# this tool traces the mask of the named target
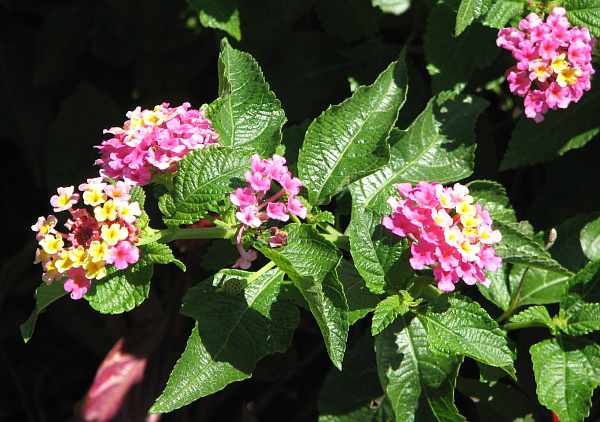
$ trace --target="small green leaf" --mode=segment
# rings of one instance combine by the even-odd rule
[[[243,184],[243,173],[250,168],[250,151],[241,151],[231,148],[210,147],[193,151],[185,156],[179,163],[178,171],[175,181],[174,191],[170,194],[163,195],[160,200],[160,208],[164,215],[164,222],[168,225],[193,224],[207,215],[210,210],[217,210],[217,203],[224,200],[228,201],[228,194]]]
[[[393,130],[390,136],[391,156],[389,163],[378,171],[359,180],[352,188],[353,204],[373,209],[381,214],[388,212],[390,208],[386,201],[390,195],[394,193],[394,185],[403,182],[436,181],[442,183],[456,181],[469,176],[473,173],[475,147],[473,130],[476,119],[488,104],[485,100],[469,96],[460,96],[446,101],[439,105],[432,99],[423,111],[406,131]]]
[[[560,302],[567,293],[569,286],[568,281],[571,276],[567,273],[554,271],[536,267],[529,267],[520,265],[514,265],[510,274],[510,283],[513,288],[513,294],[517,294],[518,289],[518,296],[516,300],[516,306],[519,306],[531,304],[536,305],[554,303]]]
[[[332,106],[312,122],[306,133],[304,143],[299,153],[298,166],[299,173],[308,191],[309,203],[316,205],[329,202],[330,198],[351,183],[375,171],[387,162],[389,158],[388,136],[397,119],[399,111],[406,99],[407,87],[407,73],[404,57],[392,63],[383,71],[372,85],[360,88],[348,99],[338,105]]]
[[[373,7],[379,7],[382,12],[397,15],[401,15],[410,8],[411,0],[371,0]]]
[[[600,330],[600,303],[590,303],[576,302],[565,310],[564,314],[564,318],[566,321],[566,325],[563,330],[567,334],[573,336],[580,336],[588,334],[592,332]]]
[[[600,37],[600,4],[595,0],[565,0],[562,5],[566,8],[569,21],[572,25],[587,27],[592,34],[597,37]]]
[[[548,327],[552,327],[553,323],[551,318],[545,306],[532,306],[511,317],[508,322],[504,327],[506,329],[517,329],[535,326]]]
[[[288,242],[286,246],[275,249],[263,244],[255,244],[256,248],[268,258],[275,262],[293,281],[302,294],[322,333],[329,356],[336,367],[341,370],[349,328],[348,313],[348,306],[343,287],[338,276],[337,269],[341,256],[333,244],[325,239],[312,226],[301,224],[289,224],[286,228],[288,235]]]
[[[207,114],[219,136],[220,145],[235,147],[243,146],[263,155],[272,155],[282,139],[282,127],[286,121],[285,115],[280,102],[270,88],[263,75],[261,68],[250,54],[236,50],[230,46],[227,40],[223,39],[221,43],[221,51],[219,57],[219,97],[208,106]]]
[[[456,20],[455,35],[458,36],[475,20],[486,13],[491,6],[492,0],[462,0],[458,9]]]
[[[581,246],[587,258],[593,261],[600,259],[600,218],[599,218],[586,225],[581,231],[580,238]]]
[[[512,19],[521,15],[525,7],[525,3],[521,0],[496,0],[489,9],[483,21],[483,25],[498,29],[504,28]]]
[[[164,390],[151,409],[150,413],[166,413],[186,405],[199,398],[215,393],[230,383],[251,377],[258,360],[270,353],[285,351],[298,321],[297,310],[290,304],[278,300],[284,273],[274,268],[262,273],[254,273],[237,270],[224,270],[213,277],[213,282],[203,282],[190,289],[184,298],[182,312],[198,321],[193,329],[185,349],[175,366]],[[226,285],[236,281],[240,289],[230,289]]]
[[[369,290],[374,293],[383,293],[385,289],[391,282],[390,277],[397,279],[402,275],[400,268],[403,253],[406,249],[406,245],[380,225],[381,218],[378,214],[359,205],[354,205],[352,209],[351,220],[347,230],[350,244],[350,252],[353,258],[354,264],[366,283]],[[408,274],[412,275],[412,271]]]
[[[36,302],[35,307],[28,319],[24,323],[20,325],[21,334],[24,341],[26,343],[32,338],[39,315],[52,303],[67,294],[63,286],[63,280],[58,279],[51,284],[42,283],[36,290],[35,295],[35,300]]]
[[[399,316],[406,314],[409,310],[409,304],[405,299],[399,295],[393,295],[386,298],[378,304],[374,311],[371,329],[371,334],[375,336],[383,331],[388,326]]]
[[[590,407],[593,390],[600,384],[600,345],[583,340],[549,339],[533,345],[530,350],[537,387],[537,395],[540,403],[556,413],[561,422],[581,422],[588,416]]]
[[[141,252],[141,261],[151,264],[161,264],[165,265],[171,263],[175,264],[180,270],[185,272],[186,268],[185,264],[174,256],[169,246],[165,244],[155,242],[140,246]]]
[[[200,23],[205,27],[223,30],[237,40],[240,41],[242,36],[240,26],[240,21],[238,0],[189,0],[192,7],[198,11]]]
[[[375,337],[375,345],[377,364],[380,381],[393,407],[396,421],[401,422],[414,421],[422,393],[427,399],[434,398],[431,402],[432,408],[442,413],[439,400],[435,399],[436,389],[443,388],[444,383],[455,376],[462,358],[439,351],[431,349],[429,343],[429,337],[421,321],[417,317],[410,320],[404,317],[399,317],[394,323],[386,328],[383,333]]]
[[[145,301],[149,294],[152,275],[153,275],[153,264],[148,264],[141,260],[141,261],[125,270],[116,270],[113,266],[106,272],[108,273],[103,279],[93,281],[90,289],[84,297],[93,309],[104,314],[118,314],[129,311],[133,309]]]
[[[477,285],[478,289],[484,297],[492,302],[503,310],[507,310],[510,304],[511,298],[511,290],[509,286],[509,272],[506,264],[502,264],[496,272],[487,272],[487,278],[491,284],[487,287],[479,283]]]
[[[469,299],[450,296],[444,304],[446,297],[442,297],[440,301],[427,309],[427,311],[419,314],[419,318],[423,321],[428,333],[430,344],[437,349],[453,353],[463,354],[488,365],[504,368],[510,373],[514,375],[513,356],[508,346],[505,333],[480,305]]]

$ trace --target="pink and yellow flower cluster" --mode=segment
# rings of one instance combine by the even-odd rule
[[[524,97],[525,115],[540,123],[549,109],[563,109],[568,107],[571,102],[577,103],[586,91],[591,89],[591,77],[595,72],[592,66],[592,50],[595,43],[587,28],[571,27],[564,8],[555,7],[545,21],[533,12],[519,22],[519,28],[504,28],[500,30],[497,39],[497,45],[511,52],[518,64],[507,70],[507,78],[511,92]]]
[[[101,174],[116,179],[127,180],[135,184],[142,185],[149,183],[156,172],[175,172],[176,164],[189,152],[218,142],[218,135],[214,130],[211,123],[204,115],[202,110],[192,109],[190,104],[186,102],[181,105],[173,108],[169,107],[169,102],[158,105],[152,110],[143,110],[139,107],[127,113],[128,120],[124,123],[123,127],[113,127],[103,132],[113,136],[96,147],[101,151],[101,158],[95,161],[101,167]]]
[[[262,159],[257,155],[252,155],[251,171],[245,172],[245,179],[249,186],[237,189],[230,196],[230,201],[240,209],[236,214],[237,219],[246,226],[256,228],[260,227],[266,220],[270,219],[287,222],[292,214],[302,219],[306,218],[307,210],[297,196],[302,186],[302,182],[291,174],[286,165],[286,161],[284,157],[276,155],[269,159]],[[272,191],[277,189],[273,182],[277,182],[281,189],[273,193]]]
[[[43,268],[43,279],[47,284],[65,276],[64,289],[71,294],[72,299],[81,299],[89,289],[93,279],[102,279],[107,273],[106,265],[112,265],[121,271],[139,260],[139,251],[135,244],[138,239],[138,229],[135,223],[142,212],[138,203],[130,200],[130,185],[122,181],[111,184],[98,177],[87,181],[79,186],[80,193],[76,192],[74,186],[60,187],[50,201],[55,213],[67,211],[70,215],[64,224],[66,231],[62,232],[57,230],[58,220],[56,216],[40,217],[31,228],[35,232],[39,245],[34,263],[40,263]],[[81,198],[84,206],[76,207]]]
[[[486,277],[484,270],[495,272],[501,263],[501,258],[497,257],[493,245],[501,240],[501,233],[493,228],[489,213],[473,200],[467,187],[457,183],[452,188],[436,183],[419,182],[415,187],[405,182],[396,186],[400,199],[392,196],[387,200],[392,209],[391,215],[383,217],[382,224],[396,235],[408,238],[411,249],[410,266],[417,271],[427,267],[431,268],[439,289],[446,292],[453,291],[457,282],[461,279],[467,284],[472,285],[478,283],[488,286],[490,282]]]

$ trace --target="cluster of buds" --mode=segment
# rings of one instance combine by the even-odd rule
[[[392,196],[387,200],[392,209],[392,214],[383,217],[382,224],[396,235],[407,238],[411,245],[410,266],[417,271],[427,267],[431,268],[439,289],[446,292],[453,291],[455,283],[461,279],[467,284],[472,285],[478,282],[486,286],[490,283],[483,270],[496,271],[501,263],[501,258],[497,257],[494,249],[491,245],[501,240],[500,231],[492,229],[492,221],[488,212],[478,204],[474,204],[467,187],[457,183],[451,188],[435,183],[420,182],[414,188],[411,184],[403,183],[396,186],[400,199]]]
[[[123,127],[114,127],[103,132],[113,136],[96,147],[101,151],[101,158],[95,161],[101,167],[101,174],[115,179],[128,180],[135,184],[142,185],[149,183],[156,172],[175,172],[176,164],[189,152],[218,142],[218,135],[214,130],[211,123],[204,115],[203,110],[191,109],[191,105],[186,102],[179,106],[174,108],[169,107],[169,102],[158,105],[152,110],[143,110],[139,107],[127,113],[128,120],[124,123]]]
[[[293,216],[306,219],[307,209],[297,197],[302,186],[302,182],[291,174],[287,167],[285,157],[274,155],[268,159],[262,159],[257,155],[252,155],[251,160],[251,171],[245,172],[246,187],[236,189],[230,196],[230,200],[239,209],[235,217],[242,223],[237,238],[237,247],[241,257],[233,266],[246,269],[257,256],[255,250],[245,251],[241,243],[241,238],[246,228],[258,228],[269,219],[286,222]],[[287,233],[272,226],[269,241],[271,248],[285,245],[287,241]],[[277,182],[279,187],[272,182]]]
[[[34,263],[40,263],[43,268],[43,279],[47,284],[66,277],[64,287],[73,299],[80,299],[90,288],[92,279],[102,279],[107,273],[106,265],[112,265],[121,271],[139,260],[139,251],[135,244],[138,239],[137,219],[142,212],[138,203],[130,200],[130,185],[122,181],[113,184],[105,182],[102,177],[87,180],[79,186],[80,195],[73,186],[57,188],[57,193],[50,200],[54,212],[68,212],[70,215],[64,224],[66,230],[62,232],[57,230],[58,220],[56,216],[40,217],[31,228],[35,232],[39,245]],[[85,206],[76,207],[81,198]]]
[[[524,97],[525,115],[537,122],[542,121],[546,112],[550,109],[563,109],[568,107],[571,102],[578,102],[586,91],[591,88],[590,78],[595,72],[592,66],[592,51],[595,41],[591,36],[587,28],[571,27],[564,8],[555,7],[545,22],[533,12],[519,22],[519,28],[504,28],[499,31],[496,45],[511,52],[517,64],[507,71],[507,78],[511,92]]]

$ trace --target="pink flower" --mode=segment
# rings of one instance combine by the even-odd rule
[[[302,186],[302,182],[298,178],[292,177],[288,174],[285,174],[280,177],[279,182],[288,195],[292,195],[293,196],[298,195]]]
[[[570,103],[579,101],[583,93],[591,89],[591,77],[595,72],[592,66],[592,49],[595,42],[586,28],[571,27],[567,18],[565,8],[555,7],[547,18],[545,22],[533,13],[520,21],[519,28],[503,28],[498,32],[497,45],[511,52],[518,64],[509,69],[506,76],[510,91],[524,98],[525,116],[539,122],[543,121],[545,113],[551,109],[566,109]]]
[[[232,267],[235,268],[247,269],[251,267],[252,262],[257,259],[257,254],[255,250],[251,249],[250,250],[241,252],[240,256],[233,265]]]
[[[31,226],[31,230],[37,233],[36,236],[36,240],[42,240],[46,234],[52,234],[56,233],[55,227],[57,223],[57,219],[54,215],[50,215],[46,218],[42,217],[42,216],[38,218],[37,223]]]
[[[287,214],[287,210],[285,204],[278,202],[274,203],[270,201],[267,206],[267,214],[269,218],[285,222],[289,220],[289,215]]]
[[[393,197],[387,199],[392,209],[392,214],[382,217],[382,225],[395,234],[409,239],[411,255],[409,262],[413,269],[420,270],[431,268],[440,290],[447,292],[454,290],[454,284],[461,279],[467,284],[481,283],[489,284],[483,270],[496,271],[502,260],[495,255],[495,251],[490,245],[501,241],[501,232],[492,229],[490,215],[478,204],[474,204],[467,187],[456,183],[451,189],[435,183],[419,182],[416,187],[406,184],[397,185],[397,190],[401,196],[399,200]]]
[[[240,211],[236,213],[236,216],[239,221],[248,226],[256,228],[260,226],[262,222],[258,215],[258,208],[255,206],[247,206]]]
[[[271,179],[267,176],[262,173],[257,172],[251,173],[253,172],[245,172],[245,178],[252,188],[254,190],[258,192],[267,192],[271,187]]]
[[[77,203],[79,199],[79,194],[74,192],[74,186],[67,187],[59,187],[57,190],[57,195],[51,196],[50,203],[53,207],[54,212],[58,212],[67,210]]]
[[[294,197],[289,197],[287,203],[287,210],[292,214],[302,219],[305,219],[307,214],[307,210],[305,206],[303,205],[301,201]]]
[[[67,272],[68,277],[64,284],[64,289],[66,292],[70,292],[71,299],[75,300],[79,300],[86,294],[89,289],[91,285],[91,281],[85,277],[85,271],[81,268],[73,268]]]
[[[105,189],[106,194],[111,198],[118,200],[125,201],[129,201],[130,197],[129,193],[131,185],[122,181],[117,181],[115,185],[108,184]]]
[[[271,227],[270,231],[271,235],[269,238],[269,246],[273,248],[283,246],[287,244],[287,240],[288,236],[287,232],[280,230],[276,227]]]
[[[230,194],[230,201],[235,205],[243,209],[251,205],[257,206],[257,199],[255,194],[251,187],[246,187],[244,188],[238,188],[234,193]]]
[[[110,264],[114,264],[115,267],[120,270],[126,269],[130,264],[136,263],[139,259],[139,249],[128,241],[120,241],[118,244],[110,249],[106,262]]]
[[[218,142],[218,135],[214,130],[211,123],[204,115],[202,110],[192,109],[190,104],[186,102],[177,107],[170,107],[167,102],[156,106],[151,110],[143,110],[139,107],[127,113],[128,120],[120,127],[115,127],[105,130],[104,133],[112,136],[96,147],[100,150],[101,156],[96,162],[101,168],[101,174],[116,179],[127,180],[134,184],[142,185],[149,183],[154,172],[175,172],[176,164],[190,151],[208,146]]]

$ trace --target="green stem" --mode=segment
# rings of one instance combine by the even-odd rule
[[[276,266],[275,262],[271,261],[270,261],[250,276],[248,277],[247,282],[249,284],[258,278],[263,274]]]
[[[231,228],[216,226],[217,227],[195,228],[169,228],[160,231],[161,235],[159,242],[166,243],[176,240],[193,239],[229,239],[235,235],[235,230]]]
[[[325,228],[326,233],[321,235],[326,239],[333,243],[339,248],[349,250],[349,238],[345,235],[337,230],[333,226],[327,225]]]
[[[530,267],[527,267],[523,273],[519,282],[518,288],[512,298],[506,311],[495,320],[500,323],[512,316],[514,313],[520,306],[518,302],[520,298],[520,294],[522,289],[523,283],[528,272]]]

